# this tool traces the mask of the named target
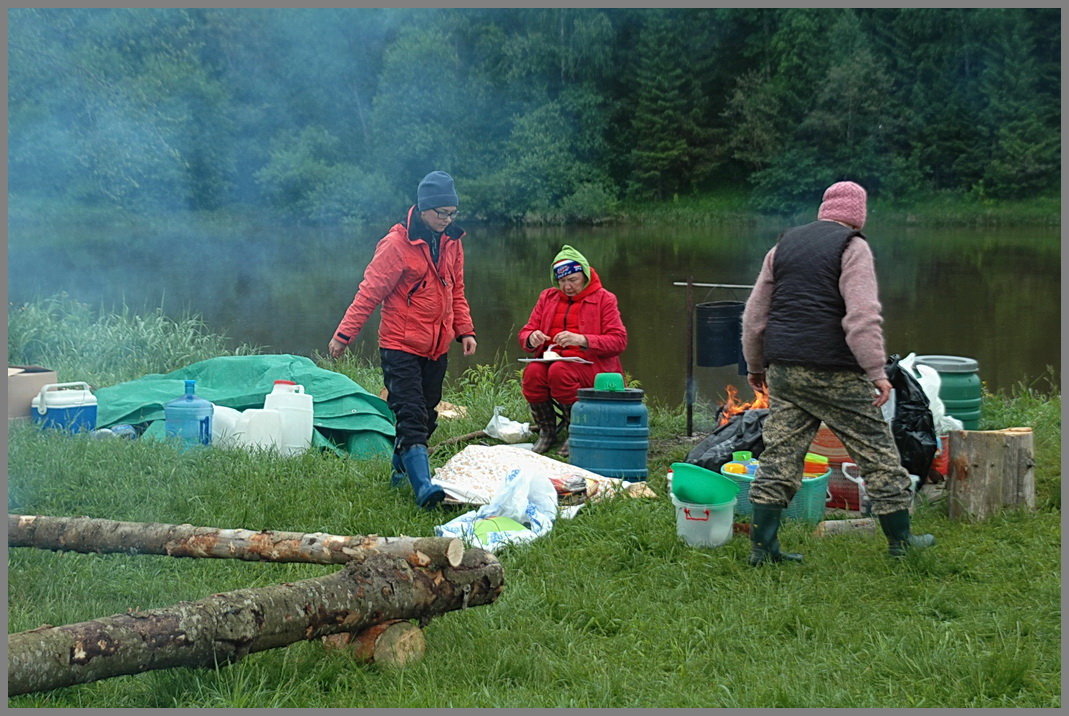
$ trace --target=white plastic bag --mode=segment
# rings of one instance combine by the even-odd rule
[[[485,429],[488,436],[512,444],[519,443],[532,436],[529,430],[529,423],[520,423],[501,415],[502,406],[495,406],[493,415]]]
[[[904,358],[900,360],[899,365],[904,369],[909,371],[918,382],[929,401],[929,408],[933,417],[933,422],[937,429],[942,422],[945,414],[945,407],[939,395],[941,384],[941,377],[935,369],[929,366],[915,363],[916,354],[912,352]]]
[[[480,517],[505,516],[529,526],[535,520],[545,520],[546,515],[551,522],[556,517],[557,507],[557,493],[550,480],[545,476],[519,467],[508,474],[505,483],[488,504],[481,506],[477,511]]]
[[[471,545],[493,552],[506,544],[529,542],[550,531],[557,512],[557,498],[555,490],[547,477],[519,468],[509,472],[502,487],[495,494],[491,502],[434,528],[436,536],[461,538]],[[480,520],[495,517],[507,517],[523,525],[525,530],[491,531],[478,535],[475,531],[475,525]]]

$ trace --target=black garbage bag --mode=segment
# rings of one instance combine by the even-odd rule
[[[894,389],[895,407],[891,422],[891,428],[902,466],[911,474],[918,476],[921,484],[925,484],[938,444],[938,439],[928,399],[916,378],[899,365],[900,356],[892,354],[885,366],[885,372]]]
[[[689,452],[686,461],[716,472],[726,463],[732,460],[732,453],[736,451],[750,451],[754,458],[758,458],[764,448],[762,429],[764,420],[769,411],[765,409],[750,409],[733,416],[726,424],[718,426],[711,434],[700,442]]]

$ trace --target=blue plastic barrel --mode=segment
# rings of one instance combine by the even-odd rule
[[[213,404],[195,395],[195,380],[187,380],[185,382],[185,394],[180,397],[165,404],[164,408],[165,418],[165,433],[167,437],[177,437],[188,447],[200,444],[206,445],[211,444]]]
[[[571,464],[604,476],[634,481],[645,480],[648,474],[647,459],[649,440],[648,412],[643,400],[644,390],[632,388],[618,390],[599,390],[595,388],[578,389],[579,400],[572,407],[568,441]]]

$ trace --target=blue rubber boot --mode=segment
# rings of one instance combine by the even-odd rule
[[[406,477],[404,465],[401,460],[400,453],[394,452],[392,456],[392,467],[393,471],[391,475],[390,482],[391,487],[398,488],[402,485]]]
[[[445,497],[445,492],[439,487],[431,483],[431,476],[428,451],[426,445],[418,444],[406,448],[400,455],[401,461],[404,467],[415,494],[416,503],[422,508],[431,509],[438,505]]]

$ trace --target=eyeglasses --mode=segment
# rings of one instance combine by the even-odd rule
[[[445,211],[435,208],[433,210],[437,216],[441,219],[456,219],[459,213],[459,210],[449,211]]]

